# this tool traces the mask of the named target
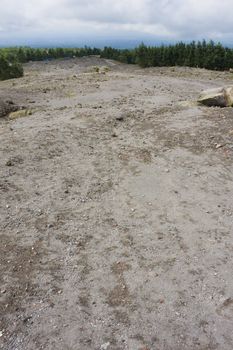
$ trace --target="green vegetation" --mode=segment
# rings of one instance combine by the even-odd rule
[[[204,68],[214,70],[228,70],[233,67],[233,49],[223,47],[220,43],[216,44],[212,41],[207,43],[204,39],[202,42],[193,42],[189,44],[181,43],[174,45],[155,47],[146,46],[142,44],[137,48],[133,50],[121,50],[113,49],[109,47],[105,47],[101,53],[101,57],[119,60],[119,61],[130,64],[134,63],[138,64],[142,67],[169,66],[183,66]]]
[[[4,80],[8,79],[17,78],[23,76],[23,69],[22,65],[15,60],[16,59],[10,60],[8,60],[5,56],[0,54],[0,80]]]
[[[53,48],[45,49],[39,48],[35,49],[28,47],[17,47],[15,48],[4,48],[0,49],[0,80],[4,80],[8,79],[21,77],[23,74],[23,69],[22,64],[31,61],[39,61],[55,59],[60,58],[67,58],[80,57],[92,55],[100,55],[101,51],[100,49],[87,47],[81,48]]]
[[[39,61],[55,59],[60,58],[67,58],[80,57],[92,55],[100,55],[101,50],[96,48],[91,48],[87,47],[81,48],[38,48],[22,47],[17,48],[8,48],[0,49],[0,53],[2,52],[9,59],[15,58],[18,62],[23,63],[31,61]]]
[[[114,59],[124,63],[133,64],[138,64],[142,67],[169,66],[180,66],[197,67],[215,70],[228,70],[233,67],[233,49],[224,47],[220,43],[216,44],[212,41],[207,43],[204,39],[202,42],[193,42],[186,44],[181,42],[174,45],[153,47],[142,44],[135,49],[130,50],[126,49],[122,50],[109,47],[105,47],[103,50],[95,48],[83,47],[85,48],[48,48],[50,49],[40,48],[34,49],[29,47],[9,48],[0,49],[0,80],[21,77],[23,73],[22,63],[33,61],[52,60],[50,59],[81,57],[93,55],[99,55],[103,58]]]

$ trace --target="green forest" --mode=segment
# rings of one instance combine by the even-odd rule
[[[101,53],[101,57],[115,59],[125,63],[134,64],[138,64],[142,67],[171,66],[181,66],[205,68],[212,70],[228,70],[233,67],[233,49],[227,48],[220,44],[221,43],[216,44],[212,41],[207,43],[204,39],[202,42],[194,42],[187,44],[181,42],[174,45],[153,47],[142,44],[137,48],[133,50],[119,50],[108,47],[105,47]]]
[[[100,55],[102,50],[95,48],[91,48],[87,47],[81,48],[50,48],[48,49],[44,48],[40,48],[20,47],[18,48],[0,48],[0,80],[4,80],[13,78],[17,78],[23,76],[23,68],[22,64],[27,62],[34,61],[43,61],[61,58],[71,58],[88,56],[93,55]]]
[[[60,58],[67,58],[82,57],[92,55],[99,55],[103,58],[112,59],[129,64],[137,64],[143,68],[161,66],[181,66],[205,68],[212,70],[228,70],[233,67],[233,49],[225,47],[219,43],[215,44],[213,41],[207,42],[204,40],[201,42],[192,42],[188,44],[181,42],[174,45],[148,46],[142,44],[138,47],[134,49],[117,49],[110,47],[106,47],[103,49],[84,47],[85,48],[50,48],[48,49],[24,47],[14,48],[4,48],[0,49],[0,80],[15,78],[19,77],[23,75],[23,69],[22,64],[31,61],[37,61],[50,60]]]

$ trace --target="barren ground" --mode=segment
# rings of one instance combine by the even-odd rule
[[[0,83],[0,95],[14,101],[30,110],[27,116],[14,119],[0,118],[0,215],[1,223],[0,268],[0,348],[6,350],[195,350],[233,350],[233,110],[197,106],[194,102],[202,89],[232,84],[233,74],[181,68],[164,68],[142,69],[92,57],[80,59],[26,64],[24,78]],[[92,66],[101,66],[98,74]]]

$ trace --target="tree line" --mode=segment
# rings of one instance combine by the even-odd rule
[[[207,42],[204,40],[201,42],[196,42],[194,41],[188,44],[181,42],[174,45],[169,45],[167,46],[163,45],[155,47],[149,46],[142,44],[134,50],[119,50],[109,47],[105,47],[101,53],[101,57],[119,60],[119,61],[130,64],[138,64],[142,67],[171,66],[183,66],[204,68],[212,70],[228,70],[233,67],[233,49],[225,47],[219,43],[215,44],[213,41]]]
[[[38,61],[49,60],[59,58],[65,58],[80,57],[94,55],[99,55],[103,58],[112,59],[129,64],[137,64],[142,67],[171,66],[183,66],[204,68],[212,70],[228,70],[233,67],[233,49],[225,47],[219,43],[215,44],[212,40],[208,42],[204,41],[192,42],[187,44],[182,42],[173,45],[147,46],[142,43],[140,46],[134,49],[117,49],[110,47],[106,47],[102,49],[86,47],[82,48],[39,48],[21,47],[0,49],[0,80],[23,76],[23,71],[22,64],[31,61]]]
[[[100,49],[87,47],[81,48],[43,48],[17,47],[15,48],[4,48],[0,49],[0,80],[4,80],[13,78],[17,78],[23,76],[23,68],[22,64],[27,62],[34,61],[43,61],[61,58],[71,58],[88,56],[93,55],[100,55],[101,51]]]

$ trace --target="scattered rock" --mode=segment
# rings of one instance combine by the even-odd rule
[[[110,67],[106,66],[103,66],[102,69],[102,73],[105,72],[105,73],[110,71]]]
[[[17,164],[22,164],[23,162],[23,158],[20,156],[14,156],[7,160],[5,165],[11,167],[9,166],[13,166]]]
[[[120,115],[116,117],[116,120],[119,121],[124,121],[124,116],[122,115]]]
[[[9,114],[9,119],[13,120],[16,119],[27,116],[32,114],[32,111],[31,111],[27,109],[20,109],[22,110],[18,110]]]
[[[92,66],[91,69],[92,73],[93,72],[99,73],[100,71],[100,67],[96,66]]]
[[[41,92],[46,93],[50,91],[50,88],[45,88],[41,90],[43,91]]]
[[[218,149],[224,146],[223,144],[216,144],[216,149]]]
[[[28,316],[23,319],[23,323],[26,323],[32,319],[32,316]]]
[[[233,107],[233,86],[227,86],[229,87],[224,87],[212,89],[207,90],[202,92],[201,96],[199,97],[198,102],[207,106],[212,107],[210,106],[227,107]]]
[[[11,159],[6,162],[6,166],[12,166],[13,164]]]
[[[7,116],[9,113],[14,112],[18,110],[18,106],[13,103],[13,101],[9,100],[3,101],[1,98],[0,101],[0,118],[3,117]]]

